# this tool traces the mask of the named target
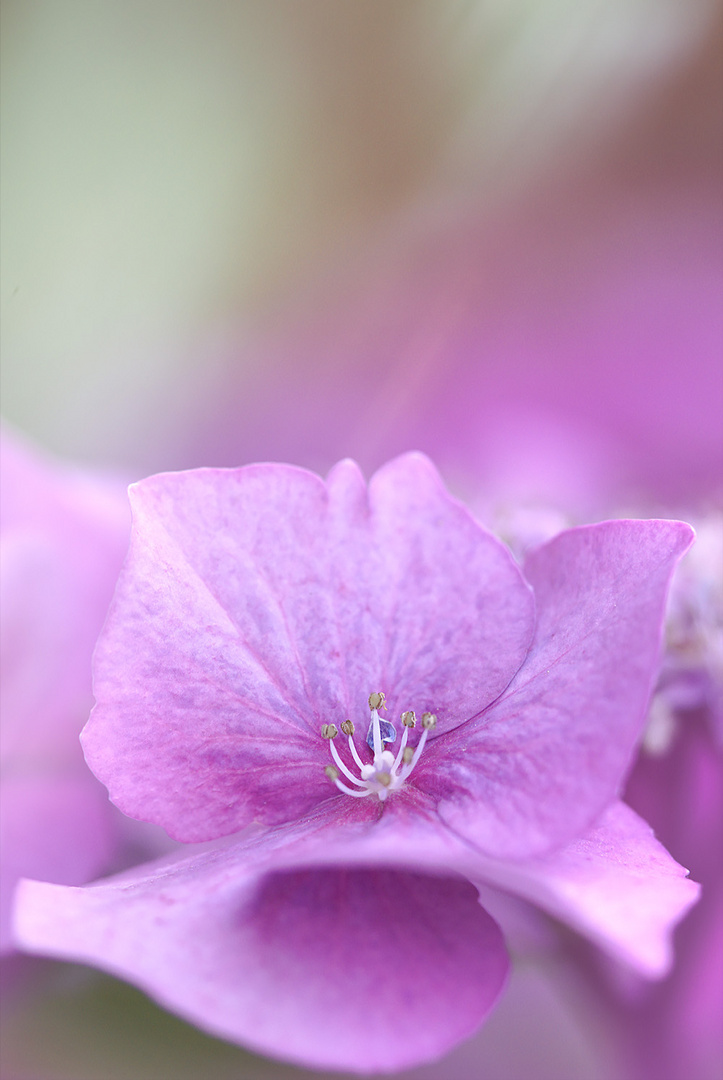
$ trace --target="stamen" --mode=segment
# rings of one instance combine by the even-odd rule
[[[357,779],[344,763],[340,756],[336,747],[333,742],[330,742],[330,749],[335,762],[338,767],[345,776],[355,784],[361,787],[365,786],[363,782],[358,777]]]
[[[429,732],[436,726],[436,718],[429,714],[424,714],[422,720],[424,729],[421,737],[408,764],[405,765],[400,776],[401,782],[407,779],[413,770],[420,757],[426,743]],[[425,717],[430,717],[435,723],[425,723]]]
[[[371,719],[366,741],[373,755],[373,763],[364,763],[354,741],[355,725],[349,718],[341,722],[341,731],[347,736],[350,755],[360,775],[356,776],[343,760],[333,740],[339,732],[335,724],[324,724],[321,730],[322,736],[328,739],[334,764],[326,767],[325,772],[339,790],[353,797],[362,798],[375,794],[383,802],[390,793],[400,788],[413,770],[425,746],[429,733],[436,727],[437,719],[433,713],[426,712],[421,716],[422,734],[415,748],[407,746],[409,734],[417,724],[416,714],[410,710],[402,713],[400,718],[403,726],[402,737],[396,756],[384,748],[384,744],[396,742],[396,730],[393,724],[379,717],[379,709],[386,708],[384,692],[371,693],[368,700],[371,713]],[[358,789],[352,788],[340,778],[340,773]]]
[[[337,778],[334,783],[338,789],[346,794],[356,798],[363,798],[367,797],[373,793],[371,789],[369,789],[362,791],[357,791],[350,788]]]
[[[360,770],[364,769],[364,764],[361,759],[358,752],[352,736],[350,735],[348,740],[349,748],[355,763]]]
[[[382,706],[384,701],[384,696],[380,693],[370,695],[369,699],[369,703],[371,710],[371,724],[372,746],[375,758],[382,752],[382,741],[380,725],[380,720],[378,714],[378,708]],[[369,733],[367,736],[367,742],[369,742]]]
[[[392,724],[379,717],[378,710],[382,707],[386,709],[384,692],[371,693],[368,700],[371,711],[371,721],[367,735],[367,744],[375,755],[382,752],[382,744],[396,741],[396,730]]]
[[[393,765],[393,771],[396,771],[406,752],[406,747],[409,731],[409,725],[405,724],[402,736],[400,747]],[[404,719],[404,715],[408,714],[403,714],[402,719]]]

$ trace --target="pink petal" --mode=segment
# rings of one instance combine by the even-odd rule
[[[106,869],[118,846],[113,814],[105,792],[85,766],[78,737],[91,705],[91,657],[128,543],[130,516],[125,489],[120,483],[74,471],[40,456],[3,430],[1,434],[1,524],[2,558],[0,567],[2,764],[0,940],[0,948],[10,947],[9,913],[12,890],[19,876],[31,875],[70,884],[84,882]]]
[[[30,951],[96,964],[135,983],[166,1006],[213,1033],[266,1053],[313,1067],[365,1073],[394,1071],[435,1059],[473,1032],[498,998],[509,964],[499,928],[479,905],[475,888],[458,878],[426,876],[399,870],[339,867],[301,868],[263,875],[249,868],[239,844],[202,854],[165,869],[141,872],[83,890],[25,881],[19,891],[17,930],[22,946]]]
[[[544,858],[518,863],[487,863],[478,870],[484,881],[498,885],[531,901],[585,935],[613,956],[652,978],[664,977],[673,965],[672,930],[699,897],[701,887],[687,877],[687,871],[676,862],[655,838],[652,829],[625,804],[618,802],[608,809],[598,825],[557,853]],[[471,880],[480,880],[470,871]]]
[[[369,720],[367,696],[378,689],[387,693],[390,719],[409,708],[435,710],[443,733],[457,726],[500,695],[525,657],[534,622],[532,595],[506,549],[447,494],[430,462],[414,453],[391,462],[370,481],[368,494],[356,465],[343,461],[325,483],[312,473],[283,465],[259,465],[237,470],[206,470],[155,477],[133,489],[135,524],[131,551],[97,655],[95,688],[98,704],[83,737],[88,761],[125,813],[161,824],[175,837],[186,841],[214,838],[237,830],[253,819],[271,823],[294,820],[332,796],[324,770],[330,759],[320,725],[353,718],[364,738]]]
[[[130,517],[125,486],[48,462],[2,430],[1,437],[2,483],[1,487],[2,591],[2,758],[35,754],[81,762],[77,739],[92,703],[90,666],[93,648],[101,630],[128,544]]]
[[[0,877],[0,953],[12,948],[11,923],[12,893],[20,877],[31,876],[67,884],[81,884],[107,870],[117,844],[105,791],[87,771],[74,775],[33,774],[4,777],[0,789],[0,849],[2,853],[2,873]]]
[[[585,936],[614,957],[648,977],[657,978],[666,973],[672,960],[671,932],[698,897],[701,887],[687,878],[687,870],[678,864],[655,838],[649,825],[625,804],[617,802],[608,807],[595,826],[559,850],[540,858],[521,860],[491,859],[439,822],[419,796],[406,798],[394,798],[374,827],[349,822],[344,829],[331,827],[293,845],[286,865],[346,865],[399,867],[431,873],[457,873],[481,889],[482,903],[506,930],[505,906],[511,893],[540,907]]]
[[[642,726],[658,663],[665,597],[673,568],[692,540],[692,529],[683,523],[663,521],[613,521],[566,531],[532,553],[524,566],[538,605],[538,625],[529,657],[506,692],[472,724],[432,745],[419,765],[417,784],[437,800],[441,818],[490,855],[509,858],[524,857],[560,846],[585,831],[617,796]]]

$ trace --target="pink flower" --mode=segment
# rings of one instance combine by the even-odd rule
[[[96,657],[96,708],[83,738],[87,759],[125,813],[161,824],[178,840],[211,842],[200,851],[82,889],[27,882],[19,890],[17,933],[25,949],[97,964],[137,983],[167,1006],[217,1034],[304,1064],[366,1072],[398,1070],[439,1056],[478,1027],[503,989],[508,963],[501,930],[478,901],[477,887],[523,897],[565,922],[641,973],[660,977],[670,966],[669,932],[697,896],[697,888],[657,842],[648,826],[617,797],[642,727],[658,659],[668,578],[692,538],[689,526],[672,521],[612,521],[563,532],[528,556],[522,573],[505,548],[446,493],[428,459],[411,453],[382,468],[366,487],[354,463],[341,462],[324,482],[299,468],[273,465],[161,475],[131,489],[135,520],[131,549]]]
[[[683,858],[702,887],[700,902],[676,934],[676,965],[671,977],[647,988],[634,1003],[610,1001],[628,1043],[631,1061],[630,1076],[636,1080],[657,1080],[661,1076],[703,1078],[721,1073],[723,997],[723,872],[720,853],[723,848],[723,763],[708,709],[700,705],[694,710],[678,712],[670,746],[663,752],[641,753],[627,784],[624,798],[654,824],[656,833],[677,857]]]
[[[2,437],[2,784],[0,788],[2,843],[2,901],[0,911],[0,948],[10,950],[10,901],[17,878],[28,875],[65,883],[84,883],[108,868],[117,843],[106,793],[86,768],[77,738],[91,706],[91,657],[127,546],[130,520],[124,487],[47,463],[5,433]]]

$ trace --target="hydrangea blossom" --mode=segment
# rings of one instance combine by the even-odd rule
[[[25,949],[95,963],[137,983],[166,1005],[215,1033],[307,1065],[367,1072],[396,1070],[437,1057],[477,1028],[503,989],[508,963],[501,930],[477,898],[512,893],[564,921],[645,975],[662,976],[670,965],[669,931],[697,896],[697,888],[617,795],[642,727],[657,667],[667,584],[676,562],[692,541],[688,525],[669,521],[612,521],[565,531],[529,554],[523,567],[448,494],[428,460],[412,453],[389,463],[366,486],[355,464],[342,461],[325,482],[304,470],[276,464],[152,477],[133,488],[134,530],[130,553],[96,656],[96,707],[83,737],[87,760],[125,813],[163,825],[177,840],[206,843],[200,850],[82,889],[27,882],[19,890],[17,935]]]

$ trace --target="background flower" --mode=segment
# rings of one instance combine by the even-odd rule
[[[110,868],[117,843],[111,810],[102,789],[88,773],[77,739],[91,701],[89,663],[126,549],[129,531],[129,512],[122,484],[100,481],[47,464],[5,433],[2,438],[2,665],[3,671],[2,782],[2,950],[11,948],[9,919],[11,896],[17,878],[32,872],[44,879],[78,884]]]
[[[108,802],[106,793],[86,768],[78,738],[92,702],[90,661],[128,544],[131,518],[123,482],[95,476],[47,460],[5,430],[2,434],[2,484],[0,538],[2,549],[2,778],[0,786],[2,843],[1,948],[4,955],[13,949],[9,915],[16,880],[29,874],[51,881],[76,885],[170,846],[153,830],[127,821]]]

